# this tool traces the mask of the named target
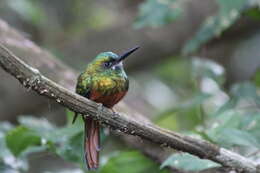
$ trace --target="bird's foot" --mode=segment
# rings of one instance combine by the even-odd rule
[[[114,108],[110,108],[114,114],[115,113],[116,113],[115,109]]]
[[[116,112],[114,108],[111,108],[111,109],[113,113],[113,117],[111,118],[115,118],[118,117],[118,113]]]

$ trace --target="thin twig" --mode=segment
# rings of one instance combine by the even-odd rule
[[[36,69],[30,66],[24,62],[2,45],[0,43],[0,64],[4,70],[12,75],[22,83],[25,87],[33,90],[42,95],[55,100],[58,103],[74,111],[84,115],[88,115],[99,121],[103,124],[113,129],[117,129],[125,133],[132,135],[136,135],[140,137],[163,146],[167,146],[177,150],[190,153],[203,159],[208,159],[229,167],[233,168],[240,172],[256,173],[259,169],[256,163],[240,155],[228,150],[221,148],[206,141],[194,138],[163,129],[151,123],[145,123],[129,118],[132,117],[122,114],[116,114],[104,107],[100,111],[100,105],[94,102],[74,93],[52,81],[44,76]]]

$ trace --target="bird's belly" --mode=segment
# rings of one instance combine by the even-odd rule
[[[109,95],[102,95],[101,93],[97,92],[93,92],[90,99],[98,103],[102,103],[105,106],[109,108],[111,108],[116,104],[125,96],[126,92],[119,92]]]
[[[90,90],[90,95],[89,99],[90,99],[98,103],[102,103],[105,106],[109,108],[111,108],[122,99],[125,95],[128,89],[128,80],[124,78],[119,77],[117,78],[103,77],[105,78],[99,78],[96,80],[94,80],[93,86],[91,92]]]

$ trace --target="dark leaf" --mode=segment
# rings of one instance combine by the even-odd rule
[[[9,149],[15,156],[19,156],[22,152],[26,150],[27,148],[35,146],[41,146],[41,137],[36,134],[35,131],[23,126],[20,126],[16,128],[9,131],[6,136],[5,138],[6,142],[6,144]]]
[[[202,25],[199,30],[193,38],[187,42],[182,51],[185,54],[191,53],[198,49],[201,45],[207,42],[211,39],[215,37],[220,35],[223,31],[230,27],[239,17],[241,12],[247,1],[245,0],[235,0],[237,1],[231,0],[217,0],[217,2],[219,6],[219,12],[215,16],[211,16],[206,19]]]
[[[174,154],[169,157],[162,163],[161,168],[163,168],[167,166],[172,166],[183,170],[192,171],[199,171],[205,169],[219,166],[220,165],[209,160],[204,160],[189,154],[185,153],[186,154]]]
[[[138,152],[121,152],[111,157],[103,167],[101,168],[100,173],[123,173],[121,172],[128,173],[143,173],[147,172],[152,173],[168,173],[168,171],[166,170],[160,170],[158,166],[152,161],[148,159],[144,156]]]
[[[156,27],[164,25],[169,23],[175,20],[181,15],[181,11],[180,4],[178,0],[167,0],[163,1],[155,0],[147,0],[142,4],[140,5],[139,14],[134,26],[138,28],[146,26]]]

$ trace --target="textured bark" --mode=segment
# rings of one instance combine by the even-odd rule
[[[54,100],[58,103],[70,109],[83,115],[88,115],[103,124],[113,129],[117,129],[124,133],[132,135],[136,135],[157,144],[170,147],[174,149],[189,153],[204,159],[208,159],[221,164],[221,165],[233,168],[240,172],[244,172],[253,173],[260,172],[259,167],[256,163],[240,155],[217,146],[206,141],[179,134],[159,127],[151,123],[147,123],[134,120],[129,115],[114,113],[110,110],[104,107],[103,106],[74,93],[52,81],[41,74],[37,69],[32,67],[24,62],[2,45],[0,45],[0,64],[4,70],[12,75],[19,80],[22,85],[28,89],[32,89],[39,94]]]
[[[4,21],[0,19],[0,43],[6,46],[23,60],[30,65],[38,69],[45,75],[59,84],[73,91],[75,86],[77,76],[77,72],[64,64],[52,55],[35,44],[9,25]],[[49,101],[33,92],[29,92],[8,74],[6,73],[0,67],[0,75],[1,79],[0,86],[0,119],[5,120],[15,120],[16,116],[20,114],[28,114],[26,113],[37,115],[41,112],[46,116],[45,112],[48,112],[47,116],[52,116],[51,119],[55,119],[56,122],[61,119],[65,119],[65,117],[56,117],[61,116],[65,113],[59,109],[60,105],[51,103],[51,111],[49,111]],[[120,134],[120,136],[124,142],[133,147],[138,149],[146,155],[160,163],[162,163],[172,152],[164,151],[164,148],[152,145],[149,141],[144,140],[140,143],[133,143],[132,141],[137,139],[137,137]],[[136,112],[137,107],[135,104],[133,110],[130,104],[122,102],[114,109],[130,113],[136,120],[143,121],[149,121],[147,118]],[[138,99],[138,105],[144,104],[139,102],[142,99]]]
[[[44,50],[39,47],[16,30],[11,27],[4,21],[0,19],[0,43],[7,47],[17,55],[24,61],[35,68],[40,69],[43,74],[54,80],[61,85],[74,91],[74,88],[77,76],[76,72],[62,63],[48,52]],[[44,111],[48,108],[48,101],[45,99],[43,99],[36,94],[31,92],[28,92],[22,87],[14,80],[1,69],[0,70],[0,77],[2,82],[0,82],[0,114],[1,112],[0,119],[3,120],[15,120],[15,117],[20,114],[24,114],[33,113],[37,114]],[[52,111],[53,109],[57,110],[58,107],[52,104]],[[32,101],[31,103],[27,102],[28,100]]]

